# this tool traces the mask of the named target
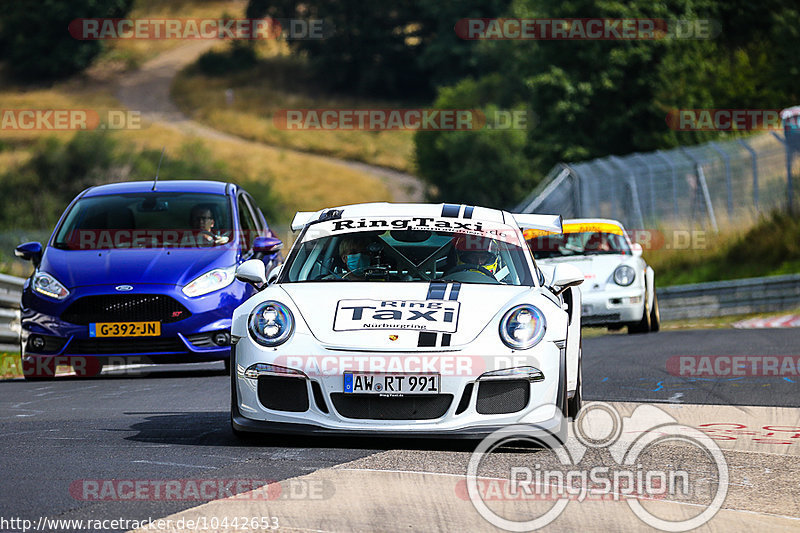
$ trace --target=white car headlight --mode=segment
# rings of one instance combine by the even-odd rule
[[[258,305],[249,316],[248,327],[251,335],[256,342],[264,346],[272,347],[277,346],[287,341],[293,332],[294,326],[294,319],[290,310],[284,305],[276,301],[267,301]]]
[[[182,291],[186,296],[193,297],[204,295],[228,286],[235,280],[235,266],[226,268],[214,269],[199,276],[184,287]]]
[[[528,304],[524,304],[513,308],[506,313],[500,323],[500,335],[502,340],[508,347],[521,350],[530,348],[536,345],[544,336],[546,329],[546,323],[544,315],[537,307]]]
[[[621,286],[628,286],[632,284],[635,279],[635,272],[633,268],[629,266],[625,265],[619,265],[615,270],[613,276],[615,283]]]
[[[69,296],[69,291],[53,276],[45,272],[35,272],[32,282],[32,287],[34,291],[44,295],[58,300],[62,300]]]

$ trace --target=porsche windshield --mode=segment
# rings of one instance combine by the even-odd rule
[[[228,198],[222,195],[195,193],[153,193],[124,194],[82,198],[72,207],[58,231],[53,246],[69,250],[127,248],[219,246],[231,242],[231,210]]]
[[[565,256],[584,255],[619,254],[631,254],[630,248],[624,236],[620,234],[603,232],[573,232],[555,235],[546,235],[528,239],[531,250],[536,259],[540,259]]]
[[[305,240],[294,248],[284,267],[281,282],[336,281],[366,282],[375,281],[428,281],[435,280],[485,284],[534,285],[527,257],[527,250],[514,242],[516,238],[505,239],[432,230],[408,230],[370,231],[353,232],[340,235],[329,235]]]

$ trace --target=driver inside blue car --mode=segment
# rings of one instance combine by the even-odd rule
[[[220,235],[216,227],[216,221],[213,212],[214,208],[213,204],[198,204],[191,209],[190,216],[190,221],[192,229],[197,231],[197,242],[198,246],[211,246],[228,243],[228,236]]]

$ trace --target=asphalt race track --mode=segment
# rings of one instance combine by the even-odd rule
[[[0,438],[2,442],[0,517],[28,519],[37,524],[40,518],[88,520],[148,520],[169,517],[174,521],[160,531],[254,531],[276,524],[283,530],[328,531],[497,530],[496,526],[484,520],[466,496],[464,478],[474,443],[380,439],[262,438],[240,443],[229,430],[229,379],[219,364],[147,368],[145,376],[107,375],[91,379],[64,378],[51,382],[4,381],[0,386]],[[800,531],[800,394],[797,375],[694,377],[675,375],[667,370],[680,356],[780,356],[800,354],[800,329],[667,331],[650,335],[610,335],[584,339],[584,398],[608,403],[626,416],[641,404],[652,404],[681,424],[702,428],[722,449],[730,474],[726,483],[710,474],[706,477],[728,487],[722,509],[699,530],[740,530],[758,527],[778,531]],[[571,502],[547,530],[564,531],[654,530],[634,514],[623,498],[614,501],[591,497]],[[120,480],[141,481],[152,489],[159,481],[216,480],[252,480],[281,482],[276,491],[253,496],[260,482],[244,487],[238,497],[138,497],[122,496]],[[525,457],[547,464],[549,451],[526,448],[495,455],[480,474],[491,480]],[[704,468],[685,447],[668,443],[653,451],[647,462],[653,465],[681,465],[688,470]],[[649,501],[650,509],[674,520],[700,512],[703,497],[695,495],[684,501]],[[499,514],[520,521],[536,505],[507,499],[488,505]],[[589,449],[580,464],[610,464],[613,460],[607,450]],[[93,496],[104,480],[116,480],[117,493],[100,502]],[[51,527],[47,531],[78,530],[74,527]],[[0,530],[22,531],[6,523]],[[244,518],[259,520],[242,528]]]

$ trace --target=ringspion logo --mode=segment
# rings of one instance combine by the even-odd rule
[[[470,457],[466,477],[466,495],[482,518],[495,527],[508,531],[531,531],[543,528],[556,521],[567,506],[593,500],[624,501],[635,516],[650,527],[671,532],[689,531],[705,524],[714,517],[725,501],[730,477],[727,462],[719,446],[703,431],[679,423],[666,412],[652,405],[640,405],[628,416],[623,416],[609,403],[589,402],[574,421],[567,443],[563,443],[534,423],[511,426],[496,431],[481,441]],[[690,502],[697,510],[676,520],[664,515],[664,508],[641,505],[644,500]],[[532,420],[547,420],[562,413],[557,405],[542,406],[528,416]],[[683,460],[673,464],[663,464],[663,453],[671,446],[679,446]],[[609,454],[614,463],[594,463],[589,451]],[[535,446],[537,453],[516,453],[521,446]],[[457,484],[455,488],[457,497],[464,497],[464,484]],[[521,502],[525,505],[497,506],[497,501]],[[502,463],[502,474],[496,469]]]

